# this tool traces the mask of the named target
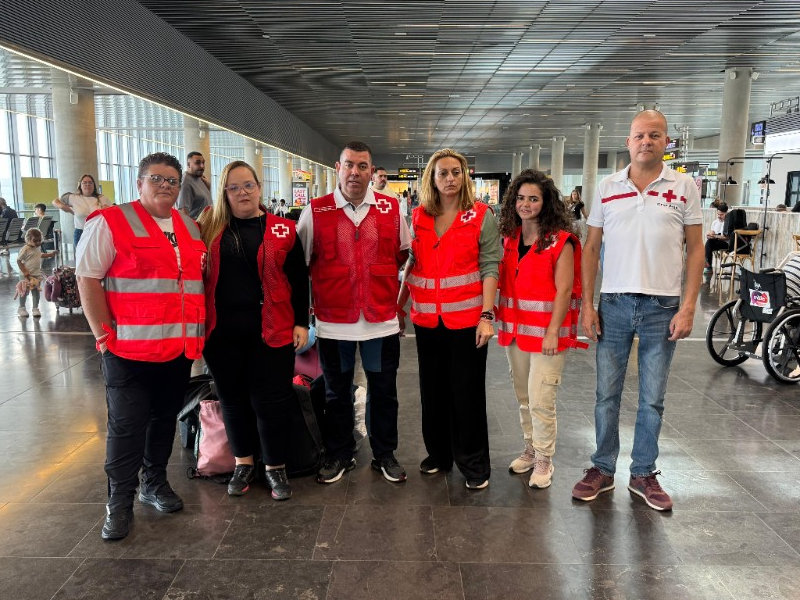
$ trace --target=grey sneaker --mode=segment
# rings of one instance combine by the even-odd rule
[[[328,459],[322,468],[318,471],[317,480],[320,483],[333,483],[341,479],[345,472],[353,470],[356,466],[356,462],[354,458],[348,460],[332,459]]]
[[[552,475],[554,471],[554,466],[551,457],[540,454],[536,454],[535,466],[529,480],[529,487],[534,488],[546,488],[550,486],[552,482]]]
[[[535,465],[535,451],[531,444],[526,442],[525,447],[521,455],[510,463],[509,468],[509,472],[519,474],[525,473],[531,470]]]
[[[271,490],[271,495],[274,500],[280,501],[290,499],[292,495],[292,491],[285,468],[279,468],[275,469],[265,469],[266,484]]]
[[[250,485],[254,479],[255,475],[255,469],[254,465],[246,464],[237,464],[232,477],[228,484],[228,494],[231,496],[242,496],[250,489]]]
[[[603,474],[598,468],[593,466],[585,471],[585,475],[574,487],[572,493],[573,498],[584,501],[590,501],[595,499],[601,493],[615,489],[614,477]]]
[[[406,473],[393,454],[380,459],[374,457],[371,463],[372,468],[381,472],[386,480],[393,482],[405,482],[407,478]]]

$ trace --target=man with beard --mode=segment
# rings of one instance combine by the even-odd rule
[[[205,166],[205,158],[200,152],[192,151],[187,156],[187,167],[182,185],[177,200],[176,208],[196,220],[207,205],[211,207],[212,201],[209,179],[204,176]]]

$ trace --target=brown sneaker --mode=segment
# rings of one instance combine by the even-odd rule
[[[550,486],[552,482],[552,475],[554,471],[554,466],[551,457],[542,455],[537,453],[536,457],[535,466],[529,480],[529,487],[542,489]]]
[[[604,475],[596,466],[585,470],[585,475],[574,487],[572,493],[573,498],[583,501],[589,501],[593,500],[601,493],[615,489],[614,476]]]
[[[525,447],[521,455],[510,463],[509,468],[509,472],[518,474],[525,473],[534,468],[535,464],[535,451],[530,443],[526,442]]]
[[[628,488],[630,491],[644,499],[647,505],[655,510],[664,511],[668,511],[672,509],[673,503],[669,495],[661,487],[655,476],[662,474],[659,470],[646,476],[640,477],[635,477],[631,476]]]

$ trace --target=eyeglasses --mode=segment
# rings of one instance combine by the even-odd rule
[[[239,191],[244,190],[248,194],[252,193],[258,189],[258,185],[253,182],[247,182],[241,186],[233,184],[229,185],[224,188],[233,195],[237,194]]]
[[[160,186],[164,181],[171,187],[178,187],[181,181],[177,178],[168,178],[161,175],[155,174],[151,174],[140,177],[141,180],[147,179],[156,186]]]

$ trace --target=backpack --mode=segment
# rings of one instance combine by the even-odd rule
[[[199,414],[200,407],[199,402],[203,399],[217,398],[213,386],[213,380],[210,374],[201,374],[190,379],[185,396],[184,406],[179,413],[177,418],[182,447],[193,451],[196,437],[200,427]]]
[[[311,389],[305,385],[293,384],[297,401],[290,414],[290,428],[289,445],[286,458],[286,472],[291,477],[298,477],[315,474],[324,462],[324,449],[321,433],[311,397]]]
[[[45,300],[51,302],[57,302],[57,300],[61,295],[61,284],[59,278],[55,275],[50,275],[45,279],[43,289]]]
[[[193,450],[197,462],[196,467],[187,468],[187,477],[208,479],[220,483],[227,483],[235,467],[235,460],[225,431],[221,408],[218,401],[215,387],[211,375],[203,374],[191,378],[187,389],[185,406],[178,415],[182,447]]]

